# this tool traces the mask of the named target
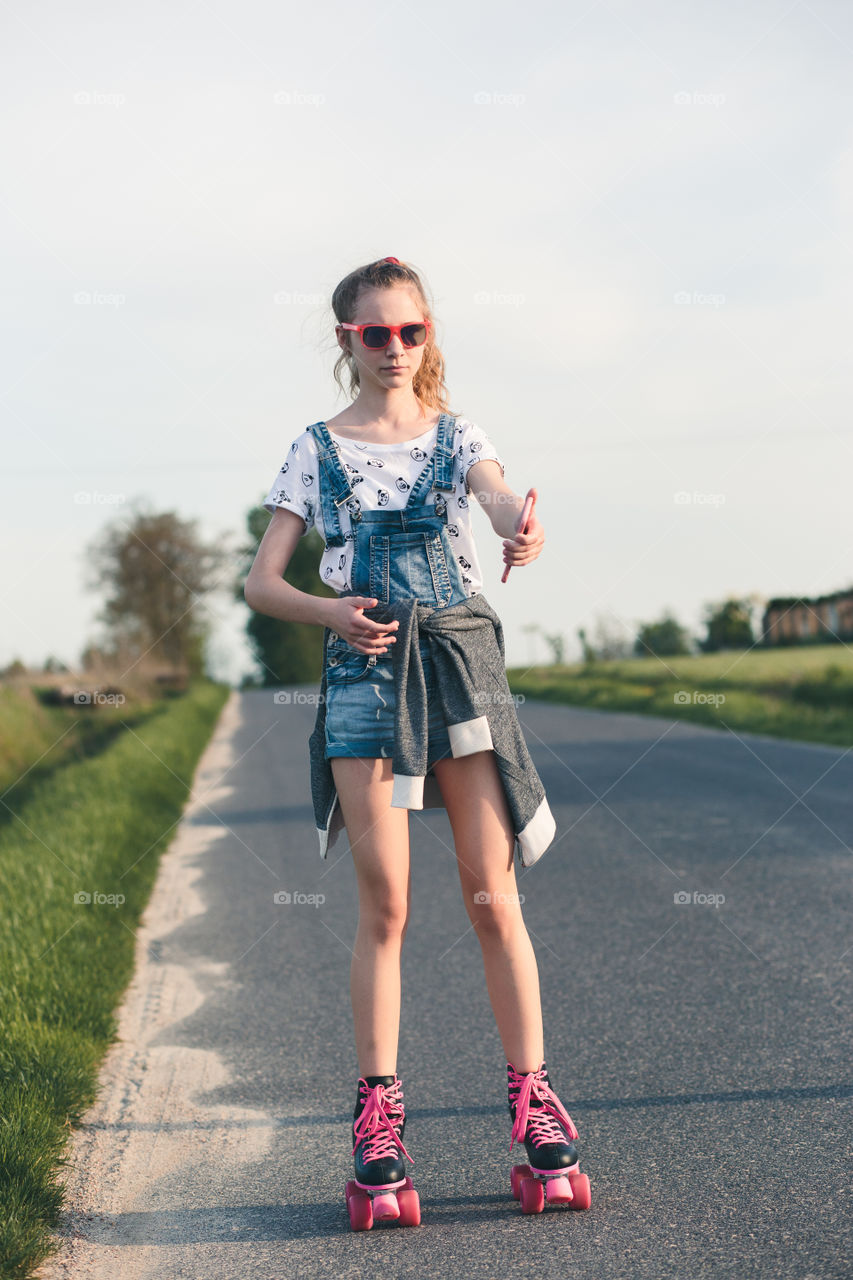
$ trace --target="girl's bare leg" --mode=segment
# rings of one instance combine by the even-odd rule
[[[543,1031],[537,962],[520,907],[513,859],[514,841],[512,822],[493,751],[489,750],[458,758],[447,757],[434,763],[434,771],[449,815],[455,843],[458,868],[466,910],[480,940],[489,995],[507,1061],[524,1073],[538,1069],[544,1057]]]
[[[400,954],[409,914],[410,896],[408,810],[390,807],[392,788],[391,758],[362,758],[334,757],[330,762],[354,861],[358,887],[359,915],[350,982],[356,1048],[360,1075],[392,1075],[396,1070],[400,1015]]]

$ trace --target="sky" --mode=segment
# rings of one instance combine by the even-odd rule
[[[414,264],[431,287],[453,409],[476,421],[494,441],[516,493],[535,485],[546,542],[542,555],[501,583],[501,543],[480,509],[473,516],[486,597],[502,617],[510,664],[544,660],[548,649],[532,627],[564,636],[569,659],[580,656],[577,632],[605,618],[628,633],[669,609],[696,636],[707,604],[735,596],[818,595],[853,585],[849,336],[853,210],[853,10],[841,0],[728,3],[579,3],[284,6],[270,2],[16,3],[2,9],[2,162],[3,301],[0,664],[58,657],[73,668],[87,643],[98,640],[100,600],[87,584],[87,548],[134,500],[196,520],[202,537],[234,551],[220,585],[199,603],[211,624],[212,673],[235,683],[254,666],[244,638],[248,610],[230,591],[250,510],[264,499],[295,435],[346,406],[333,384],[332,288],[352,268],[386,254]]]

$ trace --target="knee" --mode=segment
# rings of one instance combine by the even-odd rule
[[[380,944],[401,943],[405,935],[408,922],[408,905],[406,899],[400,900],[389,896],[379,901],[371,902],[369,906],[360,908],[359,928],[366,930],[375,943]]]
[[[525,929],[517,894],[489,893],[484,890],[474,894],[468,911],[469,917],[481,941],[493,941],[504,944]]]

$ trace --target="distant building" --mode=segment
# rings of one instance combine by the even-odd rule
[[[763,615],[761,643],[765,645],[787,645],[814,642],[848,641],[853,639],[853,588],[833,594],[810,599],[804,598],[776,598],[769,601]]]

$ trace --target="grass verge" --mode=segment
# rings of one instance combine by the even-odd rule
[[[64,1192],[58,1180],[71,1130],[95,1099],[99,1065],[117,1030],[114,1012],[132,975],[136,926],[150,894],[161,854],[169,845],[186,800],[195,768],[230,690],[226,686],[198,680],[182,698],[168,700],[114,736],[103,740],[101,752],[72,760],[32,781],[29,775],[4,793],[0,810],[0,881],[4,889],[0,935],[0,989],[3,993],[0,1068],[0,1272],[11,1280],[23,1280],[55,1247],[50,1229],[58,1223]],[[124,902],[96,901],[97,894],[124,898]],[[94,895],[89,903],[74,900],[78,893]]]

